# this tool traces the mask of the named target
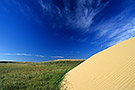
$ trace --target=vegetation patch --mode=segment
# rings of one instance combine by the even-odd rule
[[[59,88],[60,83],[62,80],[64,75],[70,70],[84,61],[84,60],[65,60],[60,60],[55,61],[52,61],[39,63],[25,62],[16,62],[12,63],[8,62],[4,62],[0,63],[0,90],[59,90],[60,86]]]

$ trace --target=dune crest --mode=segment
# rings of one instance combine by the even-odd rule
[[[69,72],[66,74],[65,78],[62,83],[63,87],[61,88],[64,90],[135,90],[135,37],[130,39],[113,46],[91,57],[81,64],[73,69]]]

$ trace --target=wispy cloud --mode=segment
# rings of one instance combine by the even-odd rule
[[[16,60],[0,60],[1,61],[18,61]]]
[[[65,58],[62,56],[51,56],[51,58]]]
[[[123,41],[133,37],[135,36],[135,13],[131,15],[135,9],[135,8],[131,2],[129,7],[128,5],[122,12],[115,16],[106,20],[104,20],[97,24],[95,28],[94,27],[93,31],[98,33],[97,34],[95,37],[94,42],[99,45],[101,45],[108,46],[108,47],[116,44]]]
[[[17,56],[25,56],[38,57],[43,58],[45,56],[41,55],[36,54],[38,55],[24,53],[0,53],[0,55],[4,55]]]
[[[74,0],[76,1],[68,0],[63,0],[55,2],[56,1],[51,0],[50,2],[42,0],[39,0],[39,3],[45,13],[46,16],[47,13],[51,15],[49,16],[55,17],[55,20],[53,20],[58,22],[55,24],[60,24],[60,23],[62,24],[61,25],[66,26],[65,25],[69,27],[71,27],[77,29],[82,29],[86,31],[90,26],[93,22],[93,18],[107,6],[109,2],[109,0],[107,0],[107,1],[103,3],[102,0]],[[65,22],[63,23],[62,23],[61,22],[61,20]],[[59,25],[57,25],[57,26],[61,26]],[[60,3],[62,4],[59,4]]]
[[[95,44],[103,46],[111,46],[116,44],[127,39],[135,36],[135,13],[133,13],[135,10],[135,1],[133,0],[126,0],[121,3],[125,6],[121,7],[120,6],[121,11],[120,12],[114,11],[115,14],[117,12],[118,14],[110,16],[109,18],[105,18],[110,14],[107,13],[113,13],[113,11],[108,9],[108,10],[104,15],[106,16],[98,15],[102,13],[103,13],[107,6],[109,6],[114,1],[116,4],[117,2],[118,1],[110,0],[39,0],[35,1],[37,6],[36,9],[32,7],[29,3],[25,2],[23,4],[16,0],[14,2],[14,4],[16,4],[21,13],[25,16],[25,15],[29,14],[30,17],[35,17],[32,19],[36,20],[37,23],[42,24],[42,26],[43,26],[47,25],[44,23],[47,22],[48,18],[51,24],[51,27],[54,27],[56,31],[58,29],[56,28],[67,27],[61,30],[64,30],[68,28],[70,30],[75,30],[80,32],[86,32],[91,33],[86,35],[89,35],[89,36],[84,37],[75,37],[78,35],[70,35],[72,36],[68,39],[71,41],[76,40],[80,42],[92,42],[92,40]],[[22,53],[22,56],[33,56],[42,57],[44,56],[37,55],[25,54],[23,55]],[[95,21],[100,18],[99,22]],[[95,35],[92,35],[90,34],[93,33],[93,31]],[[6,1],[9,3],[10,5],[10,1]],[[112,6],[112,8],[116,6]],[[93,36],[94,37],[96,38],[93,39]],[[117,6],[119,4],[118,2]]]
[[[134,30],[135,24],[135,13],[132,12],[135,10],[135,1],[133,0],[127,0],[123,1],[121,6],[119,10],[122,10],[118,12],[117,13],[117,14],[110,16],[108,17],[110,18],[106,18],[107,15],[110,15],[108,13],[115,13],[115,11],[110,10],[110,12],[109,11],[105,12],[108,14],[104,16],[101,15],[101,18],[99,14],[103,13],[104,9],[111,3],[113,3],[113,0],[106,0],[104,3],[103,0],[74,0],[76,1],[68,0],[60,0],[62,1],[57,0],[53,0],[47,1],[43,0],[39,0],[39,4],[42,8],[45,15],[48,14],[49,14],[50,17],[54,18],[53,20],[57,22],[54,26],[59,27],[65,26],[69,28],[71,27],[72,29],[70,30],[78,30],[83,32],[94,33],[92,32],[96,33],[94,37],[93,42],[99,45],[106,46],[108,47],[116,44],[120,42],[135,36],[135,28]],[[81,38],[82,37],[76,39],[81,42],[88,42],[89,40],[88,35],[87,37]],[[73,35],[68,39],[71,40],[71,41],[75,39],[76,40],[75,36]],[[96,19],[100,19],[98,23],[96,20]],[[95,23],[95,26],[92,25]],[[117,2],[115,1],[114,1],[115,3]],[[111,6],[114,7],[116,6]]]

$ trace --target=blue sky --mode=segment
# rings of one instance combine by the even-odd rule
[[[0,0],[0,61],[4,60],[40,62],[43,61],[59,59],[86,59],[95,54],[105,49],[118,43],[133,37],[135,36],[135,0]]]

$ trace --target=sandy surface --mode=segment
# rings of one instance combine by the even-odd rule
[[[109,48],[93,56],[75,68],[68,72],[63,82],[64,87],[62,88],[65,90],[135,90],[135,37],[133,38],[132,38]]]

